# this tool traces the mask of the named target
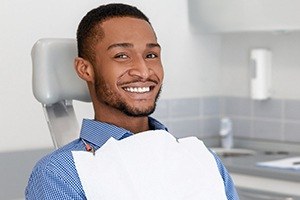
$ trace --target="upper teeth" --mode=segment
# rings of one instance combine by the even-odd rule
[[[141,93],[150,91],[150,87],[127,87],[123,89],[127,90],[126,91],[130,92]]]

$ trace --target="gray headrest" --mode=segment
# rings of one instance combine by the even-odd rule
[[[89,93],[86,82],[78,77],[74,68],[74,59],[77,55],[77,48],[75,39],[50,38],[37,40],[37,42],[34,45],[31,52],[33,68],[33,81],[32,79],[33,92],[36,99],[43,104],[53,104],[63,100],[77,100],[81,101],[90,102],[91,101]]]

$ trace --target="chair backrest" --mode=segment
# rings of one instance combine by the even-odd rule
[[[53,142],[56,148],[60,147],[78,137],[79,133],[79,127],[73,107],[73,100],[77,100],[87,102],[91,102],[90,97],[86,82],[80,79],[77,75],[74,68],[74,59],[77,55],[76,39],[50,38],[45,38],[37,41],[34,45],[31,53],[33,69],[33,77],[32,81],[33,93],[35,97],[43,106],[44,113],[46,118]]]

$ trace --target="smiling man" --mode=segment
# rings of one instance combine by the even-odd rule
[[[147,17],[135,7],[122,4],[107,4],[94,9],[87,13],[80,23],[77,32],[78,56],[75,60],[75,68],[78,76],[87,82],[96,116],[93,120],[85,119],[83,121],[79,139],[74,141],[46,156],[38,162],[33,170],[26,189],[26,199],[32,200],[61,199],[81,200],[86,198],[72,155],[72,151],[93,151],[99,149],[111,137],[120,140],[140,132],[151,130],[168,130],[164,125],[148,116],[155,111],[156,102],[161,91],[163,80],[163,69],[161,59],[161,48],[157,41],[156,35]],[[232,180],[220,160],[214,155],[223,181],[227,198],[233,200],[238,199]]]
[[[93,32],[93,37],[96,35],[95,39],[84,36],[85,32],[80,29],[78,31],[78,41],[86,42],[88,40],[92,40],[88,47],[79,50],[79,56],[75,62],[77,72],[81,78],[87,81],[95,111],[95,119],[102,122],[107,122],[126,129],[134,133],[149,130],[148,117],[154,110],[157,99],[161,90],[163,78],[163,70],[161,62],[160,53],[161,49],[154,32],[150,24],[147,20],[128,16],[122,17],[112,17],[111,19],[100,22],[101,26],[95,26]],[[86,51],[93,51],[92,57],[86,55]],[[79,48],[82,45],[78,44]]]

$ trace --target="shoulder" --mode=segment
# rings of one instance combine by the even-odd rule
[[[44,169],[50,169],[61,168],[63,164],[64,165],[73,164],[72,151],[75,151],[82,150],[82,144],[78,141],[80,140],[76,140],[72,142],[63,147],[58,149],[43,157],[43,158],[39,160],[34,168],[34,170],[37,169],[43,170]]]
[[[212,154],[214,157],[216,161],[216,163],[218,167],[219,172],[222,177],[224,184],[226,194],[228,199],[237,200],[239,199],[238,196],[234,183],[229,173],[221,160],[213,151],[209,149],[209,150]]]
[[[40,159],[36,164],[32,171],[26,190],[27,196],[34,195],[47,195],[58,190],[62,193],[67,194],[72,194],[74,193],[79,194],[83,193],[81,185],[72,156],[72,151],[77,151],[84,150],[84,146],[81,144],[80,140],[76,140],[61,148],[56,150]],[[45,190],[47,187],[47,191]],[[45,200],[46,198],[43,196]]]
[[[222,161],[218,156],[218,155],[211,150],[209,148],[209,150],[214,157],[215,160],[218,167],[220,173],[224,181],[225,185],[227,185],[225,184],[229,181],[231,181],[230,175],[229,174],[225,166]]]

